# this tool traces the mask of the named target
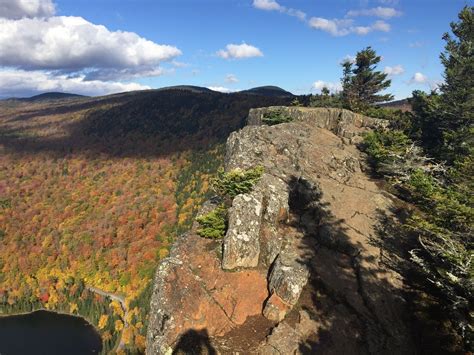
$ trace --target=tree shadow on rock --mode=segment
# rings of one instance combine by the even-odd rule
[[[410,333],[401,292],[383,277],[385,270],[380,264],[377,257],[367,251],[367,245],[361,242],[368,238],[344,220],[338,218],[330,211],[330,203],[323,201],[323,194],[318,185],[304,178],[293,177],[290,182],[290,209],[292,225],[303,234],[300,244],[299,262],[307,266],[310,274],[309,282],[299,300],[299,309],[306,311],[317,326],[309,337],[299,344],[299,351],[304,354],[320,353],[325,354],[406,354],[416,353]]]
[[[413,207],[402,201],[398,201],[388,211],[378,210],[378,223],[375,234],[369,242],[381,250],[381,263],[388,268],[395,271],[402,276],[407,287],[405,297],[412,327],[412,331],[420,353],[425,354],[460,354],[461,340],[453,330],[453,326],[450,322],[447,310],[442,308],[436,297],[442,297],[441,293],[437,295],[436,291],[424,274],[417,269],[411,261],[410,251],[419,248],[417,234],[410,229],[405,227],[412,212]]]
[[[200,330],[190,329],[183,334],[182,334],[173,350],[173,355],[216,355],[217,353],[215,349],[212,345],[210,341],[209,335],[206,329]]]

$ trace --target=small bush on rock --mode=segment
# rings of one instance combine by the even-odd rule
[[[252,188],[260,179],[263,173],[263,167],[259,166],[247,170],[235,169],[229,172],[226,172],[222,169],[219,170],[216,178],[211,181],[214,192],[222,198],[228,198],[232,199],[239,194],[246,193],[252,190]]]
[[[211,181],[212,187],[214,191],[223,202],[217,208],[206,214],[197,218],[197,222],[201,225],[196,233],[202,237],[214,239],[220,239],[224,237],[227,229],[227,210],[236,195],[250,192],[255,184],[259,181],[263,173],[263,167],[258,166],[254,168],[246,170],[236,169],[225,173],[223,169],[219,169],[217,177]]]
[[[197,230],[197,234],[202,237],[206,238],[215,239],[220,239],[224,237],[227,226],[227,211],[224,205],[220,204],[217,208],[206,214],[197,218],[197,222],[202,226]]]
[[[268,125],[275,125],[277,124],[291,122],[293,119],[282,111],[283,110],[276,110],[265,113],[263,117],[262,122]]]

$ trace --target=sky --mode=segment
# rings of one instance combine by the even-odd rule
[[[0,98],[29,96],[50,91],[70,92],[92,96],[177,85],[197,85],[223,92],[230,92],[266,85],[275,85],[297,94],[318,93],[324,85],[333,91],[340,91],[341,61],[354,59],[356,52],[370,45],[383,58],[376,69],[386,72],[392,81],[389,91],[398,99],[407,97],[416,89],[429,91],[441,83],[443,68],[438,57],[444,47],[442,36],[464,5],[474,5],[470,0],[0,0]]]

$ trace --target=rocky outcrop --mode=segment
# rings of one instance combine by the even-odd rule
[[[255,190],[250,193],[238,195],[234,199],[228,213],[229,215],[228,229],[224,241],[222,265],[223,269],[228,270],[232,270],[236,268],[246,268],[257,267],[260,253],[260,232],[262,216],[262,207],[263,197],[260,192]]]
[[[189,331],[205,332],[209,343],[220,353],[284,354],[317,352],[325,354],[357,353],[366,354],[402,354],[414,352],[404,318],[403,285],[398,275],[381,267],[380,251],[371,242],[376,232],[378,211],[389,211],[393,201],[363,171],[364,161],[356,145],[363,133],[386,122],[358,115],[346,110],[272,107],[250,110],[248,126],[230,136],[227,143],[225,170],[246,169],[261,165],[265,173],[250,193],[236,196],[229,211],[229,228],[222,243],[196,237],[195,228],[177,241],[169,257],[159,267],[156,276],[147,341],[147,353],[179,352],[181,342],[189,341]],[[264,113],[277,110],[293,118],[292,122],[269,127],[261,124]]]

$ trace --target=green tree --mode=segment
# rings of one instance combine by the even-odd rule
[[[454,22],[450,25],[454,37],[447,33],[444,34],[443,38],[446,42],[445,51],[440,55],[441,61],[445,68],[444,73],[444,82],[440,87],[442,95],[441,100],[443,111],[443,118],[440,123],[440,128],[443,132],[444,144],[444,153],[447,159],[452,160],[454,155],[458,154],[465,155],[469,154],[472,147],[473,139],[474,97],[474,7],[465,6],[458,15],[460,22]]]
[[[394,98],[391,94],[378,94],[391,85],[391,80],[387,79],[387,74],[376,70],[377,65],[381,59],[371,47],[367,47],[357,53],[355,62],[347,61],[343,62],[343,73],[342,82],[343,92],[342,94],[345,107],[354,111],[360,112],[376,103],[388,101]]]

